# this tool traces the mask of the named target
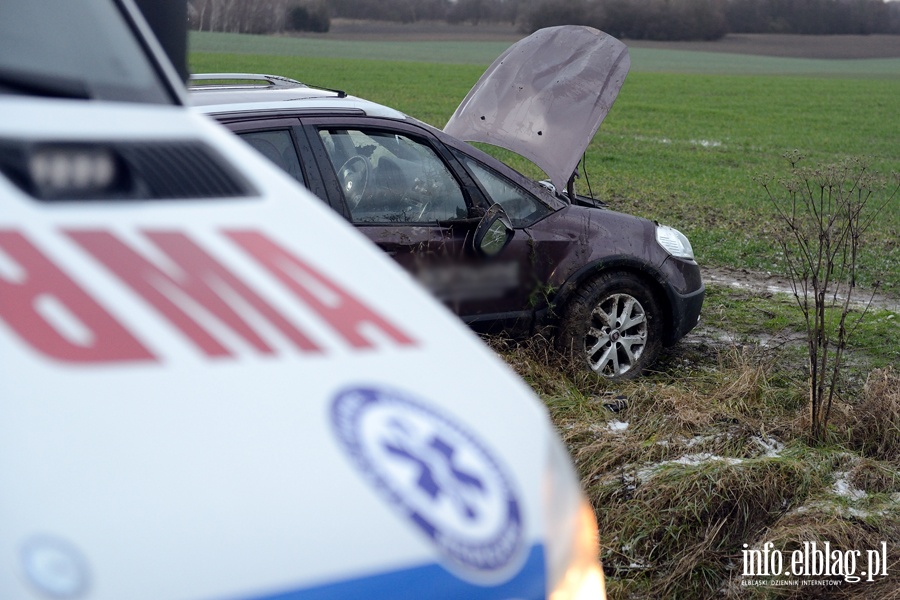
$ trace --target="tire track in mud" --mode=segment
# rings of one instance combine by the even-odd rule
[[[663,365],[670,363],[701,368],[716,368],[709,366],[724,348],[738,348],[744,350],[767,352],[806,346],[806,332],[788,329],[773,333],[739,333],[706,312],[715,308],[704,306],[704,311],[697,326],[677,344],[663,350],[659,363]],[[791,298],[793,294],[789,278],[775,274],[728,267],[703,267],[702,272],[704,283],[708,286],[724,287],[737,292],[765,295],[772,294],[782,294]],[[871,308],[888,310],[900,316],[900,298],[897,294],[883,293],[857,288],[851,297],[851,305],[857,309],[864,309],[871,297]],[[799,356],[793,357],[793,353],[778,353],[785,367],[802,370],[806,368],[805,360]]]
[[[758,293],[778,293],[793,296],[794,292],[789,279],[785,277],[766,273],[755,272],[744,269],[739,269],[720,267],[704,267],[701,272],[705,284],[710,284]],[[888,310],[895,313],[900,313],[900,297],[858,287],[854,291],[851,297],[851,304],[856,307],[863,307],[871,302],[871,307]],[[844,299],[839,294],[838,299]]]

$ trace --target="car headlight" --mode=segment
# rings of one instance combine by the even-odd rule
[[[582,492],[567,452],[558,440],[554,439],[550,443],[549,459],[544,476],[544,505],[547,577],[550,591],[548,597],[552,600],[602,600],[606,598],[604,577],[599,558],[598,529],[592,507]]]
[[[656,238],[658,243],[671,255],[675,257],[693,260],[694,256],[693,249],[687,237],[677,230],[671,227],[662,225],[656,225]]]

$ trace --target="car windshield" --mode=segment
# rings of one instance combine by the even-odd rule
[[[19,94],[57,97],[170,104],[174,102],[120,10],[112,0],[80,0],[76,2],[62,2],[58,0],[29,0],[16,2],[4,2],[0,8],[0,94]]]

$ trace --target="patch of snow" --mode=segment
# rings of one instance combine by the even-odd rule
[[[835,495],[852,500],[860,500],[866,497],[866,492],[853,487],[847,478],[848,474],[847,472],[835,473],[835,480],[832,491]]]
[[[694,145],[698,145],[705,148],[714,148],[723,146],[722,142],[713,140],[704,140],[706,139],[696,140],[693,139],[688,142]]]
[[[623,422],[616,420],[612,420],[607,423],[607,430],[617,433],[626,431],[629,426],[629,422]]]
[[[685,448],[690,448],[708,442],[719,443],[725,440],[730,440],[734,437],[732,433],[728,432],[729,433],[719,433],[712,435],[699,435],[689,439],[681,438],[678,441],[683,444]]]
[[[668,462],[676,464],[681,464],[689,466],[696,466],[707,462],[718,461],[722,461],[730,465],[739,464],[744,461],[742,459],[713,455],[709,453],[696,454],[686,455]]]
[[[671,144],[672,140],[668,138],[662,137],[663,138],[655,137],[651,137],[643,136],[637,135],[639,136],[634,136],[633,140],[640,141],[644,141],[662,144]]]
[[[723,147],[723,142],[717,140],[699,139],[690,139],[688,140],[678,140],[674,143],[686,144],[684,143],[694,146],[699,146],[705,148],[716,148]],[[644,141],[667,145],[672,144],[674,140],[664,137],[633,136],[636,141]]]
[[[685,455],[676,459],[656,463],[643,468],[637,471],[637,479],[641,481],[645,481],[651,477],[658,471],[664,467],[672,465],[697,466],[708,462],[719,461],[730,465],[734,465],[742,463],[743,459],[728,457],[724,457],[707,453],[699,453]]]
[[[773,458],[779,457],[784,448],[784,443],[781,442],[773,438],[757,436],[753,436],[750,438],[761,447],[763,451],[763,456]]]
[[[835,515],[845,517],[849,516],[857,518],[880,517],[893,513],[892,508],[883,508],[874,510],[843,506],[835,502],[826,500],[818,500],[808,504],[802,505],[795,508],[789,513],[798,515],[807,513],[813,510],[817,510],[831,515]]]
[[[713,438],[712,436],[696,436],[685,441],[683,445],[687,448],[691,448],[695,446]]]

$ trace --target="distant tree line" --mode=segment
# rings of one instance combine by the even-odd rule
[[[730,0],[726,5],[726,16],[731,32],[742,33],[848,34],[892,33],[890,25],[893,20],[895,27],[894,33],[900,32],[900,3],[887,3],[881,0],[795,0],[788,2],[781,0]]]
[[[568,23],[593,26],[619,38],[665,40],[709,40],[722,38],[729,30],[725,10],[726,0],[540,0],[527,15],[527,29],[532,30],[547,26]]]
[[[506,22],[516,24],[525,13],[522,8],[532,5],[532,0],[329,0],[329,6],[332,16],[344,18],[412,22],[424,20],[440,20],[452,23],[469,22],[476,25],[482,22],[489,23]]]
[[[532,30],[554,24],[571,23],[591,25],[618,37],[630,39],[674,40],[707,40],[718,39],[729,33],[864,34],[900,32],[900,4],[874,0],[539,0],[526,17],[527,29]]]
[[[518,24],[524,32],[561,24],[589,25],[625,39],[682,40],[717,40],[729,32],[746,33],[852,34],[900,33],[900,3],[881,0],[251,0],[189,0],[189,15],[193,29],[247,33],[271,33],[289,30],[328,31],[331,18],[408,22],[433,21]]]
[[[291,30],[327,32],[330,27],[330,12],[324,0],[305,1],[291,0],[188,0],[188,15],[190,27],[195,30],[258,34],[275,33]]]

